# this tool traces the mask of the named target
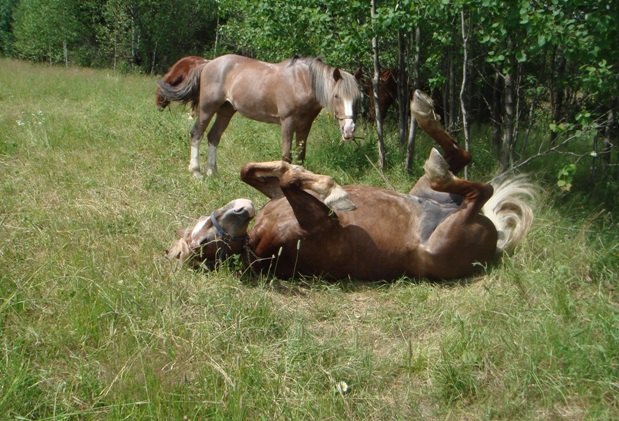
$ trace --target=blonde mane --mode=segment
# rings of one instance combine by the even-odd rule
[[[355,101],[362,97],[356,80],[354,76],[347,72],[328,65],[324,63],[318,58],[308,59],[309,70],[316,98],[322,107],[325,107],[332,111],[332,100],[336,95],[342,98],[348,99]],[[342,78],[336,82],[333,76],[335,70],[338,70]]]

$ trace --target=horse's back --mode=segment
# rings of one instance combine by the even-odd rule
[[[316,101],[311,88],[307,64],[301,62],[292,64],[290,60],[278,63],[269,63],[238,55],[228,54],[217,58],[209,62],[202,71],[204,100],[219,104],[227,101],[241,114],[251,119],[264,122],[280,124],[282,120],[294,115],[299,116],[316,115],[320,109],[320,105]]]

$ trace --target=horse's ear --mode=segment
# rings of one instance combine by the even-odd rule
[[[339,68],[335,68],[333,72],[333,77],[336,82],[342,79],[342,76],[340,71]]]
[[[357,81],[359,81],[361,80],[363,75],[363,71],[361,67],[360,67],[355,71],[354,76]]]

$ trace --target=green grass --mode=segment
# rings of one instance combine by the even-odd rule
[[[176,266],[163,258],[163,250],[173,241],[176,229],[234,198],[246,196],[260,205],[267,201],[237,178],[242,163],[279,158],[279,128],[235,117],[220,143],[219,176],[196,182],[187,171],[189,121],[181,106],[160,114],[154,106],[155,77],[114,75],[111,71],[58,68],[0,59],[0,419],[397,419],[615,419],[619,417],[619,236],[615,210],[586,202],[577,191],[566,197],[553,193],[551,185],[537,209],[534,227],[517,252],[473,279],[447,283],[403,279],[390,283],[327,282],[320,280],[245,279],[236,261],[207,274]],[[377,154],[370,129],[358,144],[340,144],[334,119],[325,114],[315,123],[308,146],[307,168],[334,176],[341,183],[364,183],[407,190],[414,180],[401,169],[404,154],[388,135],[388,166],[383,177],[373,167]],[[473,178],[488,179],[495,165],[483,159],[470,170]],[[422,136],[417,147],[422,158],[432,143]],[[334,387],[341,380],[351,387],[350,393],[341,396]],[[490,156],[481,139],[475,144],[480,156]],[[553,180],[554,174],[537,174],[538,179]]]

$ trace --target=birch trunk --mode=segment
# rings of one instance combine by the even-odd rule
[[[385,166],[385,150],[383,136],[383,132],[381,111],[379,105],[378,95],[380,71],[379,58],[379,49],[377,36],[372,37],[373,60],[374,74],[372,79],[374,108],[375,112],[376,128],[378,139],[378,165],[380,170],[383,170]],[[371,5],[371,16],[373,21],[375,21],[377,17],[376,10],[376,0],[372,0]]]

